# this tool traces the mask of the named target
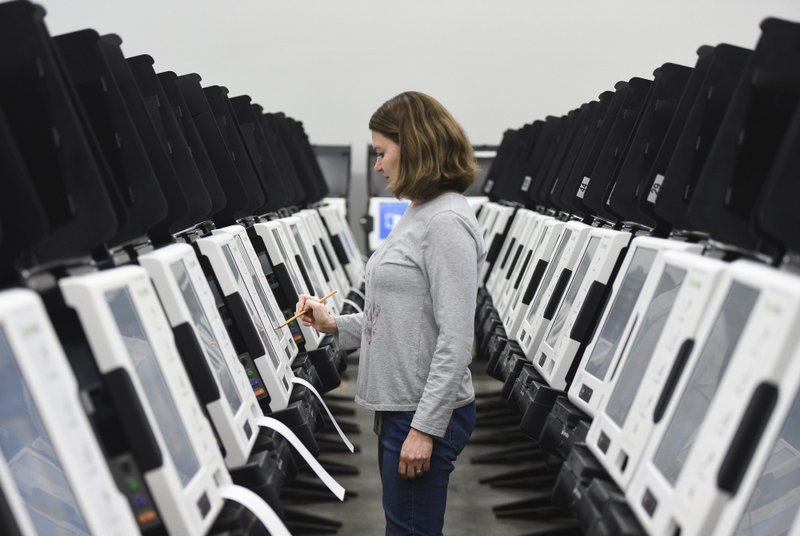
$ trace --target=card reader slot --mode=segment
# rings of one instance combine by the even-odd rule
[[[254,359],[266,353],[266,350],[263,345],[257,331],[249,314],[243,299],[239,292],[235,292],[223,298],[227,311],[240,338],[244,345],[244,350]],[[236,336],[231,338],[236,340]]]
[[[541,282],[548,264],[548,261],[540,259],[537,263],[525,292],[521,300],[523,305],[530,305],[532,299]]]
[[[118,368],[104,375],[103,380],[107,396],[119,419],[119,423],[135,457],[140,470],[144,473],[161,467],[163,463],[163,458],[154,434],[129,374],[124,368]]]
[[[571,270],[564,268],[561,273],[543,315],[544,319],[551,321],[561,301],[563,294],[565,291],[572,274]]]
[[[185,322],[173,328],[174,337],[181,359],[200,402],[205,405],[220,399],[220,391],[193,328],[190,323]]]
[[[688,339],[682,343],[655,407],[653,418],[653,423],[659,423],[663,417],[667,406],[672,396],[694,346],[694,340]]]
[[[720,467],[717,477],[717,484],[720,489],[734,495],[737,491],[746,471],[750,464],[754,452],[760,441],[765,428],[770,419],[778,398],[778,389],[774,384],[761,383],[754,391]]]

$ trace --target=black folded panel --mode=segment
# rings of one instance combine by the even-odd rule
[[[756,226],[759,233],[780,244],[782,248],[796,254],[800,251],[800,212],[797,201],[800,197],[800,146],[800,107],[797,106],[770,171],[761,204],[758,208]]]
[[[173,231],[177,232],[192,227],[198,223],[208,219],[212,208],[210,197],[168,98],[153,68],[154,61],[151,56],[141,55],[126,59],[138,85],[151,121],[155,127],[160,141],[170,157],[172,165],[181,183],[183,193],[186,198],[188,211],[183,219],[173,224]]]
[[[85,131],[68,81],[62,77],[58,57],[43,21],[44,10],[28,2],[16,1],[0,5],[0,105],[5,113],[8,129],[13,137],[48,221],[49,232],[39,240],[35,234],[27,236],[24,229],[4,228],[3,233],[20,233],[20,240],[30,239],[30,263],[44,263],[86,256],[113,236],[117,227],[117,219],[90,141]]]
[[[25,256],[30,248],[46,235],[47,230],[47,219],[32,181],[1,108],[0,109],[0,175],[2,179],[3,193],[0,197],[0,285],[16,280],[17,276],[16,266],[20,257]],[[23,262],[23,265],[31,263]]]
[[[243,202],[234,212],[235,220],[256,214],[265,203],[265,196],[260,179],[242,139],[237,121],[234,116],[227,96],[228,90],[221,86],[211,86],[202,88],[216,121],[219,131],[223,138],[230,153],[239,176],[245,195]],[[226,221],[216,221],[220,225],[232,224],[234,220]],[[232,201],[228,201],[229,206]]]
[[[86,113],[89,123],[107,164],[110,173],[105,177],[113,183],[106,186],[114,188],[121,194],[123,213],[118,213],[118,220],[123,223],[109,242],[110,247],[121,246],[143,238],[167,216],[167,204],[138,133],[113,75],[100,50],[98,33],[93,30],[83,30],[55,37],[54,41],[59,50],[63,63]]]
[[[529,173],[529,169],[528,162],[535,151],[541,139],[541,135],[545,122],[540,120],[537,120],[529,125],[525,126],[527,133],[519,154],[513,161],[513,166],[510,172],[512,185],[516,188],[513,195],[513,200],[518,203],[529,208],[535,208],[535,205],[527,194],[532,186],[533,179]]]
[[[584,171],[595,147],[601,144],[600,140],[608,129],[605,124],[610,125],[610,121],[605,121],[613,104],[618,107],[621,102],[617,97],[617,93],[621,87],[627,86],[625,82],[615,85],[616,92],[608,91],[599,94],[598,103],[590,120],[586,127],[585,137],[578,151],[573,155],[570,168],[564,180],[564,186],[561,191],[561,204],[569,207],[571,212],[582,217],[589,217],[585,207],[582,202],[582,197],[578,195],[584,175]]]
[[[660,172],[660,156],[654,173],[663,173],[663,180],[658,188],[650,187],[645,203],[652,203],[656,217],[668,221],[675,230],[698,232],[703,230],[693,228],[688,219],[688,207],[699,177],[737,84],[752,51],[726,44],[719,44],[711,51],[711,64],[683,125],[671,157],[664,171]]]
[[[693,70],[685,66],[665,62],[659,69],[644,107],[637,121],[637,125],[624,156],[612,190],[607,200],[608,207],[622,221],[632,222],[652,228],[657,223],[639,209],[638,200],[648,176],[665,136],[670,123],[674,116]]]
[[[199,75],[193,73],[179,76],[177,80],[177,84],[187,106],[189,113],[200,136],[203,146],[210,161],[226,198],[226,203],[223,208],[214,214],[214,221],[229,222],[248,215],[242,208],[247,206],[247,193],[243,186],[231,153],[218,127],[216,118],[210,107],[200,83],[201,79]]]
[[[697,98],[713,62],[713,55],[714,47],[708,46],[702,46],[697,51],[698,59],[690,75],[659,149],[646,177],[640,182],[637,194],[639,212],[654,222],[655,229],[654,234],[662,236],[666,236],[673,227],[672,222],[663,218],[655,212],[654,201],[658,191],[664,182],[664,172],[674,153],[690,112]]]
[[[112,73],[138,133],[167,204],[167,217],[151,228],[150,237],[157,243],[171,240],[171,235],[188,225],[180,226],[189,218],[189,209],[182,184],[172,165],[171,158],[154,125],[145,106],[144,100],[131,70],[120,48],[122,41],[116,34],[110,34],[100,37],[99,47]]]
[[[296,138],[298,151],[301,155],[309,172],[310,178],[314,182],[315,196],[314,202],[317,202],[329,194],[329,190],[320,166],[312,147],[310,140],[302,122],[292,118],[288,118],[289,123],[293,128]]]
[[[304,154],[300,137],[300,131],[290,118],[286,117],[284,113],[266,113],[263,117],[267,123],[281,139],[283,143],[304,193],[302,204],[306,205],[320,200],[327,192],[316,181],[312,167]]]
[[[261,127],[281,176],[281,182],[284,186],[289,197],[286,206],[289,207],[302,205],[306,196],[305,192],[283,141],[273,126],[272,120],[268,118],[259,104],[255,103],[252,106],[255,114],[260,123]]]
[[[242,137],[254,163],[260,170],[260,177],[263,181],[262,186],[266,194],[266,204],[261,208],[259,213],[274,212],[289,205],[291,192],[288,184],[284,184],[282,176],[263,131],[260,120],[256,115],[249,96],[241,95],[230,99],[235,116],[239,124]]]
[[[551,198],[551,192],[554,186],[559,170],[579,128],[581,110],[578,108],[569,112],[565,116],[551,147],[542,168],[541,179],[536,181],[538,188],[531,196],[540,201],[543,206],[549,209],[560,210],[558,206],[554,205]]]
[[[178,87],[177,76],[174,72],[169,71],[156,74],[165,93],[186,141],[193,159],[207,191],[211,205],[207,218],[212,219],[227,206],[227,199],[193,119],[183,95]]]
[[[759,196],[800,98],[800,24],[774,19],[766,19],[761,25],[761,36],[734,94],[699,180],[689,208],[689,219],[696,227],[707,231],[715,241],[751,251],[758,251],[768,255],[777,255],[777,244],[771,244],[754,230],[754,223]]]
[[[550,194],[553,205],[557,206],[560,210],[571,214],[575,212],[572,201],[573,195],[569,195],[565,191],[568,187],[572,187],[569,183],[573,167],[577,164],[577,159],[589,137],[589,133],[596,126],[598,119],[598,114],[602,113],[600,99],[582,105],[574,138],[556,175]],[[603,95],[606,102],[611,93],[607,92]]]
[[[560,134],[565,122],[565,117],[547,116],[537,139],[536,145],[525,163],[527,174],[531,179],[527,185],[528,197],[531,205],[545,209],[545,200],[538,196],[547,171],[548,164],[554,155],[557,143],[560,138]]]
[[[506,170],[513,164],[514,150],[516,146],[514,138],[515,129],[509,129],[504,132],[493,163],[486,176],[481,189],[482,193],[488,197],[493,202],[497,202],[502,199],[499,193],[504,189],[500,186],[503,180],[508,174]]]
[[[629,81],[624,101],[613,120],[613,124],[610,129],[598,154],[594,166],[589,174],[585,176],[581,187],[583,191],[583,204],[590,213],[599,218],[612,222],[618,221],[618,215],[610,211],[606,204],[607,196],[614,184],[620,163],[624,157],[626,149],[637,124],[637,120],[643,109],[652,85],[652,81],[639,78],[634,78]],[[657,68],[655,73],[660,72]]]
[[[538,122],[525,125],[519,129],[505,131],[502,144],[503,152],[498,154],[501,160],[495,160],[497,166],[493,163],[493,187],[491,193],[493,199],[523,204],[527,202],[527,193],[524,189],[526,178],[526,160],[529,153],[535,145],[543,123]]]

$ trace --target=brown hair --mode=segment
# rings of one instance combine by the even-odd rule
[[[388,185],[395,196],[417,201],[426,201],[445,191],[456,191],[463,193],[473,182],[478,169],[472,148],[462,128],[445,108],[435,99],[423,93],[408,91],[400,94],[385,102],[370,118],[369,129],[381,133],[399,145],[400,155],[398,177],[391,177]]]

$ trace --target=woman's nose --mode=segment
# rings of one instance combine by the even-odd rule
[[[381,160],[380,158],[376,158],[374,169],[376,172],[380,172],[382,171]]]

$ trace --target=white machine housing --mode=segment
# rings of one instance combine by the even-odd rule
[[[285,235],[291,240],[296,252],[300,255],[307,275],[313,288],[312,294],[322,297],[334,290],[330,280],[324,277],[325,272],[330,273],[330,270],[324,270],[319,258],[315,254],[313,248],[316,242],[308,232],[305,221],[299,217],[292,216],[279,219],[284,227]],[[343,304],[343,294],[338,292],[326,301],[326,307],[333,314],[338,314]]]
[[[146,473],[145,477],[169,532],[177,534],[205,534],[221,510],[224,502],[218,491],[219,486],[231,484],[231,480],[209,423],[203,414],[174,343],[171,329],[146,271],[140,266],[124,266],[100,272],[64,278],[59,283],[65,302],[76,310],[101,373],[123,368],[129,375],[162,453],[162,466]]]
[[[657,430],[645,453],[644,461],[629,489],[629,499],[635,499],[634,510],[644,525],[659,533],[679,527],[682,535],[708,535],[716,524],[720,509],[731,494],[720,487],[728,476],[748,462],[741,453],[726,461],[727,454],[750,403],[757,397],[761,400],[752,418],[762,421],[770,418],[767,407],[800,339],[800,278],[745,260],[732,263],[706,311],[704,329],[686,365],[687,374],[682,375],[662,421],[666,424]]]
[[[484,207],[488,210],[482,226],[484,230],[484,242],[488,250],[492,248],[496,239],[504,233],[507,223],[514,216],[515,208],[507,206],[492,204],[488,204]],[[489,263],[484,263],[480,274],[479,281],[483,282],[490,268]]]
[[[276,328],[282,324],[284,319],[254,248],[245,228],[240,225],[232,225],[212,231],[215,233],[227,233],[232,235],[238,246],[240,256],[251,276],[252,282],[257,295],[252,296],[260,301],[272,327],[273,339],[277,340],[280,351],[280,359],[284,366],[288,367],[297,355],[299,350],[288,327]]]
[[[131,506],[116,484],[81,403],[77,382],[39,296],[31,290],[16,289],[0,292],[0,369],[3,373],[1,383],[5,385],[0,397],[3,402],[3,416],[0,425],[4,438],[0,440],[0,481],[6,491],[5,495],[21,529],[28,534],[78,530],[75,524],[51,509],[56,505],[63,505],[62,514],[81,519],[85,526],[80,528],[94,534],[137,535],[139,531]],[[25,437],[26,432],[38,434],[35,438]],[[7,447],[14,447],[16,452],[7,451]],[[150,504],[146,511],[155,513]]]
[[[338,290],[341,295],[338,299],[343,301],[351,286],[345,269],[336,255],[335,251],[331,242],[330,237],[318,211],[307,209],[298,212],[294,215],[304,220],[308,231],[315,241],[314,245],[318,248],[319,256],[322,262],[322,267],[327,271],[332,287]],[[343,303],[338,306],[341,311]]]
[[[321,206],[317,209],[332,239],[337,236],[347,260],[344,264],[344,268],[353,287],[359,286],[364,276],[365,264],[360,251],[356,246],[353,236],[346,219],[346,216],[342,216],[335,208],[326,206]]]
[[[207,258],[217,279],[223,294],[227,296],[236,292],[240,294],[247,308],[262,344],[262,354],[251,356],[270,398],[270,410],[275,411],[286,409],[292,390],[291,379],[291,369],[287,370],[287,356],[279,338],[278,333],[271,324],[274,315],[268,314],[255,286],[254,279],[258,279],[257,275],[251,274],[240,248],[240,242],[232,233],[221,232],[198,239],[196,242],[201,254]],[[269,293],[264,299],[268,302]]]
[[[536,250],[544,237],[545,223],[553,218],[534,212],[534,221],[530,227],[527,235],[522,237],[523,249],[519,260],[514,267],[509,280],[500,294],[493,299],[501,319],[506,317],[517,298],[526,289],[523,283],[525,274],[529,273],[528,268],[535,259]]]
[[[572,330],[577,319],[593,286],[598,285],[604,286],[608,284],[622,252],[629,244],[631,237],[629,232],[600,228],[596,228],[591,230],[580,261],[539,349],[539,358],[534,360],[534,366],[551,387],[558,389],[567,389],[567,376],[582,342],[572,338]],[[598,307],[595,302],[590,307]],[[544,363],[541,356],[545,356]]]
[[[311,292],[306,285],[299,267],[294,256],[299,255],[295,250],[294,241],[287,235],[283,224],[278,220],[256,223],[254,228],[265,244],[272,265],[276,268],[281,265],[285,267],[292,284],[292,292],[298,295],[302,293],[310,294]],[[306,351],[314,350],[319,347],[325,335],[312,327],[306,326],[298,322],[297,327],[304,338]]]
[[[544,280],[539,290],[541,296],[537,295],[523,318],[517,337],[520,346],[525,354],[535,365],[541,357],[538,350],[552,319],[544,318],[559,283],[569,283],[563,280],[567,275],[570,280],[579,262],[582,250],[588,240],[591,227],[581,222],[572,221],[565,224],[562,234],[566,239],[563,248],[558,248],[552,260],[554,271],[547,273],[551,276],[546,286]]]
[[[258,426],[255,421],[263,415],[244,368],[240,361],[217,309],[214,297],[193,249],[187,244],[172,244],[139,257],[139,263],[148,271],[172,328],[185,324],[190,325],[216,381],[220,398],[206,405],[208,413],[225,449],[225,460],[228,468],[242,467],[248,460],[257,436]]]
[[[717,536],[728,536],[736,533],[745,534],[759,534],[766,529],[775,534],[786,534],[793,536],[800,534],[800,458],[800,443],[797,432],[800,428],[800,346],[797,346],[775,384],[777,388],[777,400],[763,433],[742,478],[737,491],[724,505],[716,521],[716,530],[708,533]]]
[[[516,266],[524,246],[525,239],[528,235],[529,229],[533,221],[534,212],[526,209],[519,209],[515,215],[507,233],[496,261],[492,266],[485,285],[487,292],[492,296],[493,300],[499,300],[500,290],[510,276],[510,272]]]
[[[550,218],[542,223],[541,235],[538,243],[535,247],[534,254],[523,276],[519,290],[513,297],[506,309],[506,313],[502,318],[504,326],[509,337],[516,341],[520,326],[531,303],[544,284],[545,286],[550,279],[545,277],[545,270],[552,266],[551,278],[555,271],[555,266],[551,263],[556,246],[559,244],[565,222]]]
[[[626,345],[622,342],[629,340],[631,331],[635,326],[633,310],[659,251],[672,249],[698,253],[702,252],[702,245],[654,237],[640,236],[632,241],[617,276],[612,283],[612,289],[607,306],[591,341],[585,350],[568,393],[570,402],[591,417],[595,416],[600,402],[608,395],[609,371],[615,371],[619,357]]]
[[[697,333],[698,326],[706,314],[706,307],[728,265],[719,260],[681,251],[663,251],[658,254],[633,313],[637,326],[632,330],[618,363],[619,371],[609,384],[608,397],[603,401],[587,435],[586,444],[622,490],[626,490],[643,456],[646,446],[660,424],[654,421],[654,412],[674,363],[688,352]]]

